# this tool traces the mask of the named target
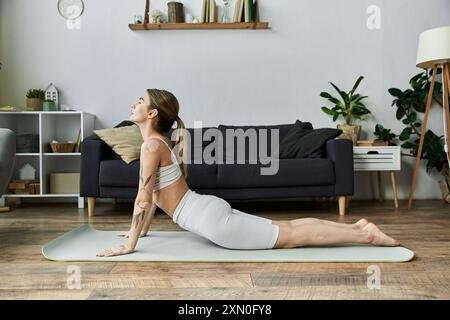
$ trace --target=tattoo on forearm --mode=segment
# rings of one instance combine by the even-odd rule
[[[136,229],[140,223],[144,218],[145,214],[145,210],[142,211],[135,215],[133,215],[132,226],[133,224]]]
[[[143,190],[148,194],[152,194],[146,190],[146,187],[149,182],[150,182],[152,175],[149,176],[145,181],[145,183],[142,175],[142,166],[140,169],[140,181],[142,185],[141,189],[139,190]]]

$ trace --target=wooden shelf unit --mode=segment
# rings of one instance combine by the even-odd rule
[[[209,23],[160,23],[138,24],[129,24],[129,28],[134,31],[149,30],[185,30],[194,29],[198,30],[213,29],[269,29],[269,22],[241,22],[225,23],[211,22]]]

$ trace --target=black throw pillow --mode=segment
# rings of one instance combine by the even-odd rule
[[[314,130],[303,136],[299,140],[297,144],[299,147],[295,156],[295,158],[326,158],[326,141],[334,139],[342,134],[342,130],[338,129],[330,128],[320,128]]]
[[[326,142],[337,137],[343,133],[341,129],[328,128],[312,129],[312,127],[303,128],[300,124],[296,124],[283,139],[280,143],[280,150],[279,159],[297,158],[322,158],[326,157]]]
[[[281,139],[279,149],[279,158],[282,159],[290,158],[294,158],[298,150],[298,142],[300,138],[309,133],[313,131],[313,127],[311,123],[307,122],[302,122],[296,119],[296,121],[289,130],[283,138]]]

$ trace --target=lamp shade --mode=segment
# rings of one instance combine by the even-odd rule
[[[450,62],[450,26],[446,26],[432,29],[425,31],[420,34],[419,41],[416,67],[425,68],[432,68],[434,65],[443,63]]]

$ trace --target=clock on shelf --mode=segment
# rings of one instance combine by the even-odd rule
[[[58,0],[58,2],[57,6],[59,14],[63,17],[68,20],[74,20],[78,18],[83,14],[84,10],[84,4],[83,0]]]

